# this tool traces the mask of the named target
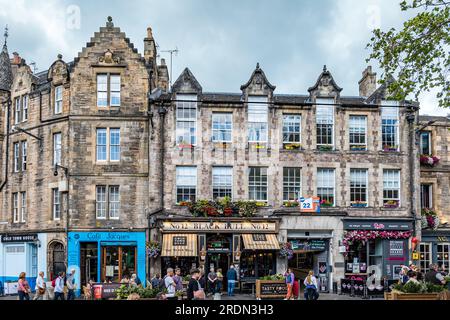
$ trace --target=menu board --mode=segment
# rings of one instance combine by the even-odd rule
[[[287,286],[285,282],[283,281],[277,282],[279,281],[264,281],[258,280],[256,283],[256,289],[257,297],[260,298],[274,298],[285,297],[287,294]]]

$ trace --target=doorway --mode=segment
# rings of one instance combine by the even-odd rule
[[[53,279],[57,277],[60,272],[66,272],[65,254],[65,250],[64,246],[61,242],[57,241],[50,243],[49,249],[51,260],[51,264],[50,262],[51,269],[49,273],[50,277],[50,279]]]
[[[81,283],[82,285],[86,285],[89,280],[98,281],[98,243],[82,243],[80,250],[80,261]]]
[[[227,290],[227,283],[226,274],[230,265],[232,261],[232,252],[231,248],[232,242],[232,235],[222,234],[217,234],[213,235],[207,235],[207,255],[205,267],[205,277],[209,274],[211,268],[213,267],[216,273],[220,269],[223,276],[222,287],[221,285],[222,290]]]
[[[125,276],[130,278],[132,274],[137,274],[137,246],[105,246],[101,248],[102,252],[102,271],[101,282],[106,282],[119,283]]]

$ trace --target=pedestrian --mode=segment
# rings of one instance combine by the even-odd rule
[[[402,285],[403,283],[403,285],[407,283],[409,279],[408,275],[409,269],[407,266],[402,266],[402,268],[400,274],[400,280],[399,280]]]
[[[182,291],[183,289],[183,280],[181,276],[181,270],[180,268],[176,268],[175,270],[175,274],[173,278],[176,286],[175,285],[176,292]]]
[[[21,272],[19,276],[18,285],[18,290],[19,300],[23,301],[24,300],[30,300],[30,296],[29,295],[31,292],[31,290],[27,280],[26,279],[26,274],[25,272]]]
[[[317,280],[315,276],[313,271],[310,271],[304,282],[305,288],[306,286],[304,295],[306,300],[318,300],[319,296],[318,291],[318,287]]]
[[[410,270],[408,273],[408,279],[407,283],[413,282],[413,283],[417,284],[420,282],[417,279],[417,272]]]
[[[152,289],[157,289],[155,288],[161,289],[161,276],[160,274],[157,274],[151,279],[151,283]]]
[[[94,282],[91,278],[86,285],[84,293],[84,299],[87,300],[92,300],[93,294],[93,290]]]
[[[444,285],[445,283],[445,279],[443,275],[438,271],[438,265],[436,264],[432,264],[430,265],[430,269],[425,275],[425,282],[431,283],[437,285]]]
[[[295,276],[290,267],[285,274],[285,280],[287,287],[287,294],[284,300],[291,300],[293,296],[293,288],[295,280]]]
[[[223,275],[222,270],[223,269],[219,268],[217,270],[217,292],[220,294],[222,294],[223,282]]]
[[[67,275],[66,282],[68,292],[67,296],[67,300],[75,300],[75,291],[76,287],[75,280],[75,276],[76,270],[74,269],[73,268],[68,276]]]
[[[191,276],[187,289],[187,299],[190,300],[204,300],[205,298],[204,290],[199,281],[201,275],[201,271],[199,269],[195,269],[191,271]]]
[[[130,284],[130,280],[128,276],[129,275],[124,275],[122,278],[122,279],[120,283],[123,284],[128,285]],[[105,279],[105,283],[108,283],[107,279]]]
[[[214,268],[212,268],[211,267],[210,272],[208,275],[208,285],[210,292],[211,295],[214,296],[216,292],[216,289],[217,275]]]
[[[167,292],[165,296],[166,296],[167,300],[177,300],[176,293],[176,285],[173,279],[174,274],[174,270],[172,268],[168,268],[167,270],[167,274],[164,279],[165,288],[167,289]]]
[[[200,271],[200,275],[199,280],[198,280],[201,286],[201,287],[205,289],[206,287],[206,282],[204,269],[201,269]]]
[[[54,300],[65,300],[64,293],[64,280],[65,272],[60,272],[59,271],[58,276],[55,281],[54,294]]]
[[[228,271],[226,277],[227,275],[228,295],[229,296],[233,296],[234,294],[234,290],[237,279],[237,273],[234,266],[232,265],[231,265]]]
[[[44,298],[47,290],[46,288],[46,284],[44,278],[44,272],[41,271],[36,279],[36,284],[35,288],[36,292],[34,297],[33,300],[45,299]]]

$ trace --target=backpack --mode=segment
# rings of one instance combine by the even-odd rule
[[[52,280],[52,284],[51,282],[53,288],[57,287],[56,286],[56,282],[57,278],[56,278]]]

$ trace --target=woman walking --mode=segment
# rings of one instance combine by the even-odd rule
[[[285,279],[287,287],[287,294],[285,299],[283,300],[291,300],[293,296],[293,288],[295,280],[295,276],[291,269],[289,268],[285,274]]]
[[[36,293],[33,300],[35,300],[44,299],[46,292],[46,284],[44,278],[44,272],[40,271],[38,276],[36,280],[36,288],[35,286]]]
[[[317,280],[315,276],[313,271],[310,271],[304,282],[305,287],[305,299],[308,300],[318,300],[319,296],[318,292],[317,291],[318,289]]]
[[[29,295],[31,292],[31,290],[27,280],[26,279],[26,274],[27,273],[24,272],[20,273],[18,283],[18,290],[19,300],[30,300],[30,296]]]

